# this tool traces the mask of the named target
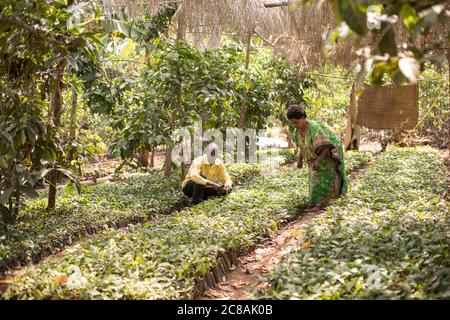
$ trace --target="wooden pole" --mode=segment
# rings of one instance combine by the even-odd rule
[[[448,84],[447,82],[448,90],[448,109],[450,106],[450,48],[447,48],[446,53],[447,60],[448,64],[449,71],[448,78]],[[448,138],[448,143],[447,148],[450,156],[450,111],[447,116],[448,126],[448,135],[447,140]]]
[[[251,41],[253,33],[249,33],[247,37],[246,50],[246,57],[245,64],[245,68],[247,71],[249,67],[250,57],[251,45]]]
[[[153,144],[151,152],[150,164],[150,166],[152,169],[155,165],[155,154],[156,148]]]
[[[269,3],[264,4],[265,7],[268,8],[282,7],[290,5],[288,1],[285,2]]]
[[[238,127],[242,129],[244,128],[245,124],[245,118],[247,106],[247,100],[246,102],[247,94],[247,90],[245,90],[244,94],[245,98],[243,102],[242,103],[240,111],[240,118]],[[245,70],[248,70],[250,61],[251,47],[251,41],[253,33],[254,32],[250,32],[247,37],[246,50],[245,66]]]
[[[172,158],[173,142],[171,141],[167,147],[165,152],[164,169],[164,176],[167,178],[171,176],[172,172]],[[177,96],[177,109],[175,113],[169,118],[169,123],[170,133],[174,129],[175,123],[174,117],[178,115],[181,109],[182,101],[181,82],[180,78],[180,85]],[[185,21],[184,17],[180,17],[178,22],[177,37],[177,41],[184,40],[185,34]]]
[[[76,138],[76,121],[78,96],[76,88],[72,88],[72,101],[70,117],[70,128],[69,139],[72,145]],[[67,160],[70,166],[70,162],[74,159],[75,148],[71,145],[70,144],[68,151]]]
[[[360,126],[356,123],[357,119],[356,98],[355,87],[355,83],[352,84],[352,89],[348,111],[347,118],[347,126],[345,132],[343,141],[345,150],[359,150],[360,140]]]
[[[53,123],[56,127],[60,127],[61,123],[61,119],[63,103],[62,92],[64,84],[64,76],[66,65],[66,60],[62,60],[59,64],[56,70],[55,81],[55,86],[54,93],[52,99],[52,119]],[[58,171],[52,170],[49,174],[49,182],[48,205],[48,209],[54,209],[56,202],[56,187],[58,180]]]

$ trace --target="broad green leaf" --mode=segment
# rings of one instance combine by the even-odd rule
[[[405,77],[412,83],[416,83],[418,77],[420,73],[420,65],[417,61],[417,60],[411,57],[407,57],[405,58],[400,58],[398,64],[400,70]]]
[[[6,160],[6,156],[0,156],[0,168],[5,169],[7,169],[8,168],[8,164]]]
[[[0,215],[8,216],[10,213],[8,208],[2,204],[0,204]]]
[[[404,3],[401,8],[400,11],[400,15],[402,18],[402,20],[405,25],[411,33],[413,32],[416,25],[417,25],[418,19],[417,13],[415,9],[408,3]]]
[[[29,197],[31,198],[35,198],[39,197],[39,194],[33,187],[29,186],[21,186],[20,188],[19,186],[19,191],[23,193]]]
[[[356,33],[360,36],[364,36],[367,31],[367,26],[366,15],[363,7],[359,4],[357,0],[334,0],[333,5],[334,3],[335,12],[339,12],[338,19],[345,21],[350,28]]]
[[[13,188],[12,187],[5,190],[1,191],[0,200],[0,204],[4,204],[8,203],[8,202],[13,190]]]

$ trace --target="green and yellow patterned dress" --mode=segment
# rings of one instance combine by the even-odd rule
[[[304,138],[295,128],[293,137],[299,148],[301,157],[308,162],[309,170],[309,205],[324,205],[328,204],[329,200],[336,198],[347,192],[348,182],[346,175],[343,147],[342,142],[332,132],[329,128],[315,121],[307,119],[308,128]],[[320,164],[319,171],[313,170],[313,164],[324,147],[330,150]]]

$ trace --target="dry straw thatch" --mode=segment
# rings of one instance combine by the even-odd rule
[[[210,48],[219,44],[222,33],[235,33],[244,39],[249,34],[255,34],[259,36],[278,53],[288,58],[291,62],[310,67],[330,61],[338,61],[343,64],[348,65],[355,61],[355,56],[351,54],[355,45],[354,41],[334,43],[329,49],[329,55],[324,54],[324,44],[329,33],[337,26],[329,3],[322,3],[317,6],[296,5],[298,1],[292,1],[283,6],[265,7],[269,0],[223,0],[219,1],[209,0],[183,0],[174,17],[175,22],[183,21],[189,31],[194,34],[200,31],[204,35],[210,35],[207,46],[197,40],[193,41],[197,46]],[[272,0],[270,3],[277,3]]]
[[[154,13],[164,6],[178,5],[178,10],[173,18],[174,26],[182,26],[183,37],[202,49],[220,46],[225,36],[231,34],[239,36],[244,40],[249,34],[255,34],[263,38],[266,44],[272,46],[275,52],[286,56],[290,61],[307,66],[315,66],[331,60],[348,65],[355,61],[355,56],[351,54],[354,50],[355,41],[341,42],[337,43],[330,47],[328,57],[323,54],[324,45],[326,38],[336,25],[329,3],[321,3],[315,6],[297,5],[298,1],[276,0],[146,0],[98,0],[105,14],[120,14],[125,11],[128,16],[138,16],[145,12]],[[265,7],[269,3],[273,4],[282,3],[288,3],[288,5]]]
[[[378,40],[371,34],[361,40],[353,39],[345,41],[339,40],[326,46],[329,35],[338,26],[329,3],[323,0],[313,1],[311,5],[304,5],[300,0],[97,0],[106,14],[126,12],[128,16],[138,16],[146,12],[155,13],[164,6],[178,5],[177,11],[173,18],[174,26],[177,26],[179,35],[201,48],[208,48],[220,46],[226,34],[231,34],[239,36],[244,40],[250,34],[255,34],[261,37],[265,43],[273,47],[275,52],[286,57],[292,62],[309,68],[318,66],[328,62],[337,63],[350,68],[358,59],[356,52],[359,47],[372,47]],[[445,43],[448,21],[434,28],[427,37],[421,37],[415,41],[422,46],[428,44],[433,40],[442,39],[441,43]],[[395,31],[398,43],[410,41],[407,30],[398,22]]]
[[[159,11],[160,5],[163,5],[161,0],[96,0],[105,15],[110,16],[115,15],[125,17],[136,17],[141,16],[144,12],[148,12],[151,14],[155,14]],[[82,0],[86,2],[86,0]]]

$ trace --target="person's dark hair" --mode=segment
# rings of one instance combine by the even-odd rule
[[[307,118],[307,116],[303,106],[299,105],[290,105],[287,110],[287,117],[289,120],[292,119],[298,119]]]

